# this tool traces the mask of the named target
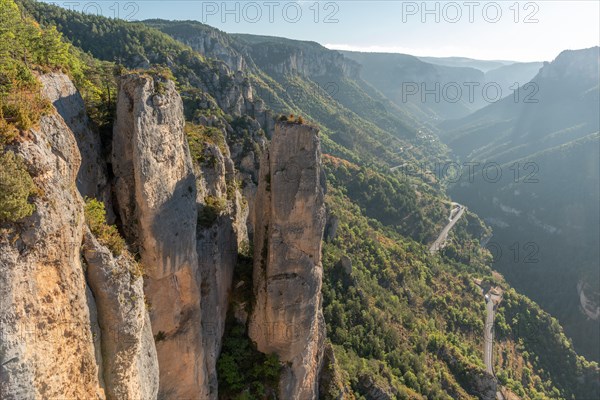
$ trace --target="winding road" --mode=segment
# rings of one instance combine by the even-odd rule
[[[494,329],[495,307],[502,299],[502,289],[499,293],[497,288],[489,291],[484,297],[486,302],[486,320],[484,328],[484,361],[486,372],[495,378],[493,367],[493,351]],[[448,224],[443,228],[438,237],[430,246],[429,250],[432,255],[444,247],[448,235],[450,231],[463,214],[467,207],[454,202],[453,201]],[[496,400],[505,400],[505,396],[503,395],[501,386],[498,384],[496,395]]]
[[[494,329],[495,308],[502,298],[502,292],[499,293],[492,290],[484,296],[486,303],[486,320],[484,328],[484,362],[487,373],[495,377],[493,366],[493,351]],[[496,400],[505,400],[505,396],[503,394],[501,385],[497,382]]]
[[[432,243],[429,249],[430,253],[434,253],[438,251],[444,247],[447,237],[449,233],[452,228],[460,218],[464,212],[466,208],[465,206],[453,202],[452,205],[453,207],[450,213],[449,222],[443,229],[436,240]]]
[[[494,303],[489,294],[485,295],[486,303],[486,320],[484,330],[484,361],[486,370],[490,375],[494,376],[493,367],[493,331],[495,312],[494,307]]]

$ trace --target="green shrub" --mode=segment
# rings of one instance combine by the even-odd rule
[[[37,191],[36,187],[31,177],[25,168],[24,162],[12,152],[8,151],[0,155],[0,222],[14,222],[18,220],[31,215],[35,209],[34,205],[28,202],[29,197],[35,194]]]
[[[99,242],[109,248],[114,255],[122,255],[126,247],[125,241],[121,236],[117,229],[114,225],[108,225],[106,222],[106,213],[104,203],[97,200],[87,198],[85,206],[85,215],[86,221],[91,231],[95,235]]]
[[[19,133],[18,129],[12,124],[8,122],[3,118],[1,114],[0,115],[0,148],[6,144],[13,142],[18,137]],[[0,107],[0,113],[1,111],[1,107]]]
[[[51,103],[46,99],[44,99],[36,90],[22,89],[0,97],[0,116],[10,125],[19,130],[24,131],[34,127],[39,121],[42,116],[47,114],[51,111],[52,107]]]
[[[301,125],[305,123],[305,122],[302,116],[296,116],[293,114],[288,115],[290,116],[282,115],[277,118],[276,119],[281,122],[286,122],[295,124],[299,124]]]
[[[225,211],[227,207],[227,203],[225,199],[224,199],[209,195],[205,197],[205,205],[199,210],[198,215],[198,225],[207,228],[213,225],[217,218]]]
[[[258,351],[247,335],[243,325],[230,321],[223,340],[223,348],[217,364],[220,398],[225,399],[267,399],[274,398],[281,371],[281,364],[275,354],[266,355]]]
[[[218,147],[222,154],[227,154],[227,147],[226,140],[221,129],[213,127],[208,127],[187,122],[185,126],[185,130],[187,137],[192,159],[201,164],[207,164],[212,167],[215,167],[217,160],[213,157],[207,158],[204,152],[207,143],[213,144]]]

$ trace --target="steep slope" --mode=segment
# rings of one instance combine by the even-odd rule
[[[233,36],[244,51],[262,71],[272,77],[287,90],[292,102],[297,102],[301,89],[297,89],[292,79],[286,83],[286,78],[298,76],[308,83],[316,84],[316,88],[361,118],[373,123],[378,127],[402,139],[412,139],[415,135],[415,131],[422,124],[400,107],[396,106],[360,78],[360,65],[345,57],[338,52],[329,50],[314,42],[305,42],[274,37],[238,34]],[[296,103],[305,110],[310,104]]]
[[[323,245],[323,312],[330,344],[325,344],[319,393],[324,398],[348,397],[413,398],[493,398],[497,382],[487,374],[482,361],[484,302],[480,289],[473,283],[476,277],[506,288],[511,300],[497,316],[502,328],[494,370],[506,373],[501,382],[523,398],[574,398],[598,397],[598,367],[577,356],[556,321],[522,296],[512,292],[501,278],[490,273],[490,255],[477,244],[488,232],[475,215],[467,212],[452,231],[447,248],[433,256],[427,250],[428,241],[446,224],[450,204],[435,177],[389,170],[395,161],[416,161],[420,157],[436,158],[435,148],[417,141],[399,145],[406,148],[400,158],[390,149],[394,135],[379,126],[382,120],[359,117],[330,96],[314,95],[305,74],[264,72],[257,78],[230,69],[229,61],[210,60],[159,31],[144,26],[66,12],[50,6],[32,5],[45,24],[53,20],[75,42],[79,31],[96,23],[96,31],[83,32],[81,46],[105,58],[106,52],[122,55],[133,66],[139,66],[120,44],[132,43],[126,37],[135,37],[140,45],[128,52],[147,55],[150,64],[176,60],[185,53],[194,68],[187,71],[181,63],[172,66],[183,94],[184,113],[189,120],[185,130],[192,160],[198,212],[195,232],[199,263],[200,303],[205,360],[196,359],[198,368],[205,368],[209,397],[233,399],[239,396],[262,398],[276,396],[278,383],[288,381],[294,366],[280,363],[276,354],[262,354],[253,345],[245,330],[255,302],[251,288],[264,286],[252,278],[254,262],[243,245],[243,233],[245,201],[238,199],[241,191],[246,197],[249,216],[257,209],[256,185],[267,180],[257,163],[271,133],[267,109],[257,113],[254,89],[263,79],[284,95],[283,85],[291,81],[300,89],[289,112],[319,115],[325,152],[323,168],[331,183],[325,198],[327,243]],[[189,161],[181,141],[165,142],[156,140],[160,119],[165,94],[173,100],[173,85],[158,74],[138,72],[143,87],[153,87],[145,107],[152,109],[140,122],[151,122],[149,146],[177,148],[178,159],[169,160],[188,170]],[[277,64],[302,54],[303,48],[295,41],[284,41],[286,45]],[[148,151],[142,165],[149,167],[152,188],[160,187],[152,159],[161,155]],[[115,45],[111,49],[95,48],[93,41],[107,34]],[[317,359],[306,364],[311,390],[316,390],[313,377],[319,363]],[[173,341],[168,332],[158,332],[155,339],[160,354],[162,345]],[[173,227],[150,208],[145,212],[172,233]],[[305,301],[313,324],[318,293]],[[530,340],[537,336],[524,328],[535,323],[543,341],[537,345]],[[334,131],[326,126],[337,112],[344,112]],[[220,351],[216,369],[218,388],[214,387],[214,372],[210,365]],[[270,39],[268,55],[278,51],[278,40]],[[260,235],[250,220],[247,228],[256,241]],[[289,198],[271,187],[272,199]],[[233,286],[229,280],[232,258],[239,259],[233,270]],[[181,377],[185,382],[197,371],[187,369]],[[66,22],[72,18],[82,24],[78,29]],[[332,63],[326,56],[322,64],[326,71]],[[264,303],[268,305],[280,293],[273,293]],[[287,237],[304,233],[290,228]],[[143,267],[156,273],[153,261]],[[128,116],[127,98],[120,106]],[[186,218],[180,229],[195,223]],[[226,323],[222,311],[230,305]],[[308,222],[317,217],[306,210]],[[294,347],[293,338],[281,346]],[[314,178],[315,171],[307,170],[306,175]],[[165,196],[175,193],[167,186]],[[174,204],[187,202],[175,197]],[[170,263],[159,259],[159,267]],[[309,243],[321,243],[312,236]],[[234,53],[227,48],[225,58]],[[167,167],[167,177],[175,170]],[[135,202],[144,203],[143,194]],[[141,243],[128,244],[138,249]],[[354,129],[345,137],[346,128]],[[261,52],[260,42],[254,51]]]
[[[485,81],[497,83],[505,96],[511,96],[517,88],[530,82],[537,74],[544,64],[540,62],[528,62],[526,63],[516,63],[507,65],[485,72]]]
[[[594,338],[598,332],[597,320],[580,308],[595,309],[594,304],[580,304],[581,290],[584,282],[588,293],[598,293],[597,268],[600,257],[598,251],[599,188],[598,133],[600,127],[598,83],[599,52],[597,48],[563,52],[552,63],[545,65],[533,81],[539,89],[534,102],[525,101],[528,89],[520,89],[521,101],[508,98],[487,107],[462,120],[448,122],[443,137],[463,160],[481,163],[474,170],[474,179],[469,183],[464,170],[462,183],[452,189],[453,196],[471,207],[494,224],[494,239],[504,253],[495,266],[517,287],[559,318],[581,352],[595,361],[600,358],[600,344]],[[496,164],[503,174],[497,180],[490,169],[490,180],[481,169],[486,162]],[[516,258],[508,255],[517,243],[523,253]]]
[[[104,197],[108,179],[98,133],[88,118],[82,97],[68,76],[63,73],[49,70],[61,68],[81,80],[83,68],[92,75],[92,67],[83,66],[76,50],[61,42],[55,31],[41,29],[32,21],[23,17],[13,1],[2,1],[0,19],[8,35],[2,37],[2,44],[12,51],[1,64],[0,104],[2,111],[0,142],[2,169],[0,184],[2,199],[0,278],[2,282],[0,308],[0,397],[8,399],[73,397],[78,398],[154,398],[158,390],[158,365],[142,289],[142,281],[132,257],[115,229],[106,225],[104,206],[98,207],[96,200],[84,200],[82,196]],[[56,39],[44,47],[38,45],[46,36]],[[27,182],[32,185],[25,191],[16,189]],[[30,55],[28,64],[21,57],[22,53]],[[18,177],[17,181],[7,184],[12,177]],[[44,51],[52,53],[56,58],[45,55]]]
[[[546,65],[532,81],[535,86],[524,86],[515,94],[459,120],[446,122],[441,125],[443,132],[441,136],[461,158],[482,159],[489,156],[491,150],[497,162],[506,162],[560,145],[598,131],[598,123],[596,110],[598,102],[598,47],[583,50],[562,52],[552,63]]]

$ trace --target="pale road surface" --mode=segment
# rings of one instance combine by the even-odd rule
[[[449,232],[456,223],[460,218],[466,209],[467,208],[457,203],[452,203],[453,207],[450,214],[449,222],[443,229],[438,237],[431,245],[429,249],[430,253],[434,253],[442,248],[447,238]],[[457,207],[459,211],[455,212]]]
[[[486,372],[495,378],[493,367],[493,332],[495,312],[495,300],[500,301],[501,297],[491,293],[485,296],[486,306],[486,320],[484,328],[484,363],[486,368]],[[450,213],[449,222],[443,229],[437,239],[430,246],[429,251],[433,254],[442,248],[451,229],[461,217],[464,212],[466,207],[454,202],[452,204],[453,207]],[[506,400],[498,385],[496,396],[496,400]]]
[[[486,367],[486,372],[493,376],[494,375],[493,368],[493,337],[494,315],[494,303],[491,298],[488,297],[486,300],[486,320],[484,330],[484,363]]]
[[[493,369],[493,345],[494,333],[493,329],[494,325],[495,309],[494,295],[486,295],[486,320],[484,330],[484,363],[486,368],[486,372],[495,377]],[[498,384],[496,395],[496,400],[504,400],[505,398],[501,391],[501,386]]]

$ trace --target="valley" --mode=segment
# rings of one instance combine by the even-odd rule
[[[600,397],[598,309],[598,206],[600,202],[598,48],[567,50],[544,62],[489,61],[458,57],[421,57],[405,54],[333,50],[319,43],[263,34],[229,33],[194,20],[145,19],[133,22],[81,12],[35,0],[0,0],[0,399],[218,400],[507,399],[591,399]],[[504,93],[491,101],[482,87]],[[503,172],[491,180],[486,165]]]

